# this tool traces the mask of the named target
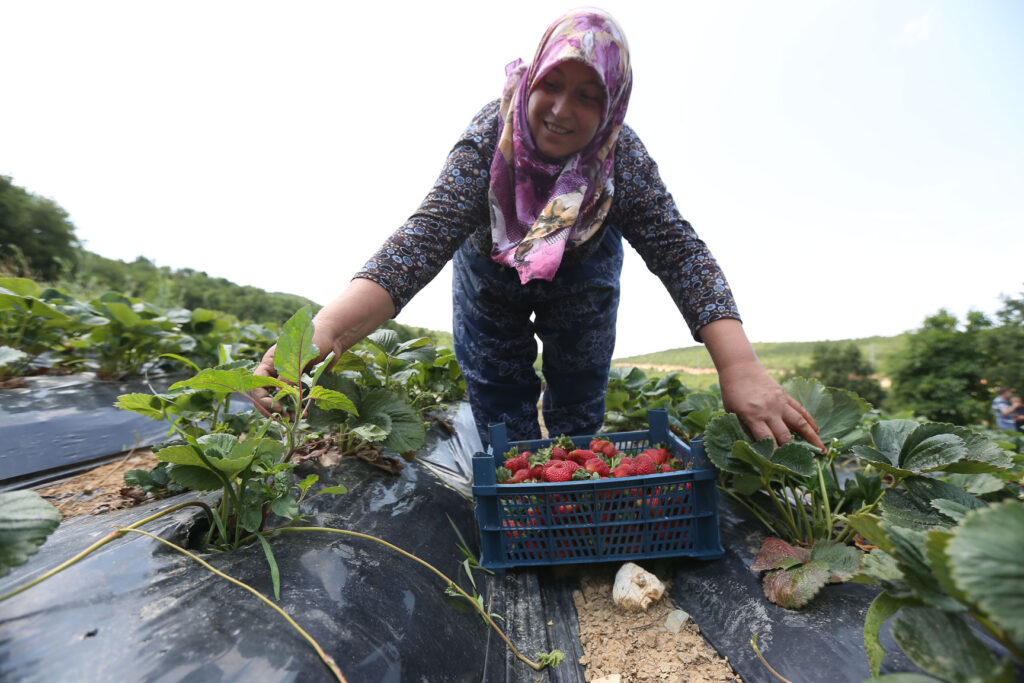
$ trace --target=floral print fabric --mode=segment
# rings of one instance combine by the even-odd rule
[[[628,45],[616,21],[598,9],[572,10],[549,27],[528,69],[519,59],[506,67],[507,78],[502,99],[497,150],[491,165],[489,201],[492,235],[492,259],[517,270],[522,284],[534,279],[552,280],[567,246],[580,244],[595,235],[606,216],[614,195],[614,147],[626,113],[632,82]],[[537,150],[527,122],[527,105],[533,86],[555,67],[569,59],[591,66],[604,84],[606,98],[602,119],[595,136],[587,146],[562,161],[551,161]]]

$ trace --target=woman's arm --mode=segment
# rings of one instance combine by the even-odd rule
[[[724,275],[705,244],[679,212],[658,173],[656,165],[632,130],[624,127],[616,154],[617,214],[623,234],[643,258],[649,269],[661,279],[684,317],[695,339],[706,344],[718,370],[725,408],[738,415],[750,434],[757,439],[770,437],[780,444],[788,442],[791,428],[816,447],[822,447],[813,418],[766,373],[745,335],[734,300]]]
[[[789,442],[791,430],[796,432],[810,443],[824,451],[825,447],[818,436],[816,423],[804,407],[768,375],[752,348],[739,321],[731,319],[720,319],[701,328],[700,333],[718,371],[725,410],[736,413],[754,439],[771,438],[779,445]]]

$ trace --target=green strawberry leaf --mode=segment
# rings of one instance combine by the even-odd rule
[[[1024,502],[1008,500],[969,513],[954,531],[947,548],[951,566],[950,572],[957,587],[975,604],[1019,642],[1024,642],[1024,575],[1021,570],[1024,564]]]
[[[0,493],[0,576],[6,575],[12,567],[25,563],[31,555],[36,553],[39,548],[62,521],[62,516],[58,510],[34,491],[21,490]]]
[[[967,603],[968,601],[964,593],[956,586],[951,573],[952,564],[947,551],[948,545],[954,534],[952,530],[934,529],[928,532],[925,542],[925,556],[935,578],[939,585],[952,597],[962,603]]]
[[[936,434],[918,441],[914,438],[918,433],[923,432],[933,425],[922,425],[907,441],[905,445],[905,451],[901,456],[901,468],[918,473],[922,473],[941,469],[964,458],[967,454],[967,448],[963,440],[954,434]]]
[[[299,516],[300,512],[298,504],[293,495],[287,494],[273,501],[270,507],[275,514],[287,519],[294,519]]]
[[[150,394],[135,393],[120,395],[114,405],[114,406],[120,409],[137,413],[155,420],[161,420],[165,419],[164,411],[166,408],[166,403],[161,397]]]
[[[274,359],[274,365],[280,379],[293,385],[298,385],[305,367],[317,357],[319,351],[312,341],[314,332],[312,307],[307,305],[295,313],[283,326],[278,341]]]
[[[821,440],[827,445],[832,439],[841,439],[855,429],[862,415],[869,410],[869,404],[855,394],[841,389],[826,387],[813,379],[795,378],[786,382],[784,386],[787,392],[801,403],[813,417],[818,428]]]
[[[935,499],[930,502],[931,506],[947,517],[955,521],[961,521],[971,509],[957,502],[946,499]]]
[[[873,466],[877,467],[891,474],[905,471],[898,467],[894,461],[890,460],[889,454],[866,445],[856,445],[852,450],[854,455],[861,459],[866,461]],[[911,472],[906,472],[906,474],[900,474],[899,476],[908,476]]]
[[[862,562],[860,571],[850,580],[855,583],[874,584],[882,586],[893,598],[912,600],[919,604],[917,600],[904,579],[904,575],[893,556],[880,549],[875,549],[866,554]]]
[[[223,487],[223,481],[215,474],[204,467],[175,464],[168,468],[168,475],[172,481],[188,489],[199,491],[219,489]]]
[[[852,527],[871,544],[876,546],[887,552],[892,552],[892,546],[888,534],[881,525],[881,518],[875,515],[868,513],[861,513],[859,514],[851,515],[847,517],[847,523]]]
[[[819,540],[812,548],[810,554],[811,561],[822,561],[833,576],[843,581],[847,580],[858,572],[865,553],[854,547],[830,540]]]
[[[954,433],[963,440],[967,450],[967,454],[962,461],[950,464],[943,470],[947,472],[953,472],[974,474],[984,472],[994,472],[1011,468],[1013,464],[1010,454],[1003,450],[999,445],[983,435],[969,428],[956,426],[952,428]]]
[[[870,669],[873,676],[878,676],[881,664],[885,655],[885,651],[879,640],[880,630],[885,621],[894,615],[902,607],[907,604],[906,601],[896,599],[883,591],[876,596],[869,607],[865,617],[864,628],[864,643]]]
[[[738,417],[732,413],[725,413],[711,420],[708,424],[704,439],[705,450],[712,463],[720,470],[741,475],[758,475],[757,470],[749,464],[734,456],[733,449],[735,442],[742,441],[749,444],[749,439],[740,424]]]
[[[912,420],[889,420],[876,423],[871,427],[871,434],[875,449],[884,455],[891,465],[896,466],[900,465],[900,454],[904,444],[911,433],[918,428],[919,424]]]
[[[343,393],[321,386],[313,386],[308,395],[322,408],[320,409],[333,411],[338,410],[347,412],[353,415],[359,415],[356,407],[350,398]]]
[[[946,613],[931,607],[903,607],[894,620],[892,634],[897,643],[908,657],[920,668],[945,680],[964,681],[1013,682],[1012,666],[1005,660],[1001,662],[971,630],[960,616]]]
[[[975,496],[982,496],[1002,490],[1005,484],[1002,479],[994,475],[986,473],[979,473],[977,474],[949,474],[946,478],[946,482],[964,490],[968,493]]]
[[[894,550],[893,555],[907,585],[919,599],[932,606],[951,613],[966,611],[965,606],[947,594],[933,572],[927,557],[926,534],[908,529],[886,525],[892,541]]]
[[[190,379],[177,382],[170,387],[171,391],[186,388],[197,390],[208,390],[221,397],[234,392],[245,393],[257,388],[272,386],[282,388],[288,385],[275,378],[252,375],[248,370],[240,368],[232,370],[224,370],[207,368],[202,370],[196,375]]]

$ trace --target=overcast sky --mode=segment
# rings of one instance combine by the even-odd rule
[[[546,26],[570,4],[458,2],[358,3],[326,2],[64,2],[0,0],[0,174],[66,208],[85,247],[106,257],[132,260],[141,255],[173,268],[189,267],[237,282],[301,295],[325,304],[417,206],[433,183],[453,142],[480,106],[501,94],[505,64],[517,57],[529,60]],[[630,42],[635,82],[627,119],[648,147],[678,205],[719,259],[732,285],[752,341],[799,341],[899,334],[944,306],[962,318],[970,308],[992,313],[1001,295],[1024,290],[1024,5],[1017,0],[740,2],[608,0],[601,5],[618,18]],[[616,352],[619,357],[693,344],[664,288],[628,246]],[[398,316],[399,323],[451,330],[449,267]]]

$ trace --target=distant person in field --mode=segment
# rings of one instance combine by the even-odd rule
[[[1020,424],[1024,424],[1024,415],[1019,415],[1018,411],[1024,408],[1020,396],[1013,395],[1012,389],[1008,387],[1000,387],[992,403],[992,408],[995,419],[995,429],[1015,431]]]
[[[603,11],[590,8],[567,12],[547,29],[530,65],[518,60],[508,65],[502,96],[482,108],[452,148],[440,176],[420,207],[357,273],[346,290],[317,313],[315,339],[323,358],[330,350],[339,355],[394,315],[448,263],[453,260],[453,331],[456,356],[464,376],[477,428],[486,444],[488,423],[505,422],[511,440],[540,438],[537,407],[542,385],[535,371],[538,336],[543,343],[543,417],[549,434],[592,435],[603,425],[605,393],[614,346],[624,237],[665,285],[697,341],[705,343],[718,370],[725,408],[736,413],[752,436],[787,443],[792,429],[818,448],[822,447],[813,418],[766,373],[747,339],[727,280],[706,246],[680,214],[640,138],[624,121],[633,83],[627,39],[616,21]],[[273,348],[268,350],[257,373],[273,375]],[[266,407],[271,403],[265,392],[255,392]]]

